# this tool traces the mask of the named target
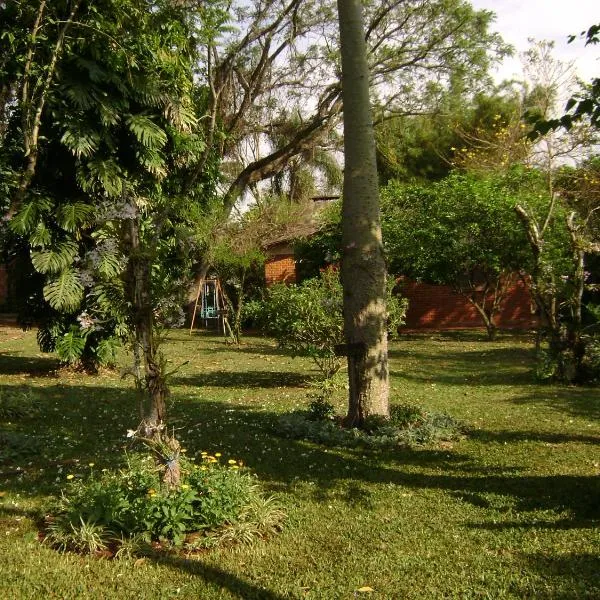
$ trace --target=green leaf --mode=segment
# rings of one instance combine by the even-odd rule
[[[38,223],[35,229],[31,234],[29,240],[32,247],[44,247],[50,244],[52,240],[51,232],[50,231],[43,222],[38,222]]]
[[[70,364],[77,362],[83,353],[85,347],[87,334],[77,327],[72,325],[68,331],[56,340],[56,352],[61,360]]]
[[[108,252],[101,252],[99,262],[96,268],[99,273],[108,279],[114,278],[119,276],[123,270],[123,266],[121,263],[120,256],[116,254]]]
[[[68,267],[73,263],[78,251],[78,247],[76,243],[72,241],[59,242],[52,248],[39,251],[31,251],[32,264],[37,271],[44,274],[54,274],[59,272]]]
[[[94,210],[92,206],[79,202],[74,203],[61,206],[57,211],[56,217],[58,225],[67,231],[72,233],[83,227],[89,225],[92,221]]]
[[[46,198],[40,197],[36,197],[31,201],[24,204],[18,212],[14,215],[9,224],[11,230],[20,235],[27,235],[35,228],[42,214],[49,212],[51,207],[51,202]]]
[[[92,156],[97,149],[100,142],[100,135],[96,131],[75,126],[71,126],[64,133],[60,141],[78,158]]]
[[[167,142],[167,136],[164,130],[156,124],[148,117],[144,115],[131,115],[126,121],[130,130],[141,144],[147,148],[158,149],[164,147]]]
[[[59,274],[56,278],[52,280],[44,286],[43,291],[44,297],[51,307],[60,311],[72,311],[76,309],[83,298],[84,288],[80,281],[76,272],[70,269],[66,269]]]

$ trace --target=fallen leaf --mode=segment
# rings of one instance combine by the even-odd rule
[[[133,567],[135,568],[139,567],[145,563],[146,559],[144,558],[139,558],[134,562]]]
[[[374,589],[368,586],[364,586],[362,587],[357,589],[356,591],[362,593],[370,593],[374,591]]]

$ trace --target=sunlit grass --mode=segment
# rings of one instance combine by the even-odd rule
[[[282,355],[269,340],[248,337],[239,350],[210,335],[174,331],[165,349],[173,367],[183,365],[172,377],[171,421],[189,456],[202,451],[237,457],[255,471],[267,492],[279,492],[289,516],[284,532],[263,543],[211,552],[194,559],[174,556],[158,559],[109,561],[57,553],[38,542],[37,525],[51,499],[59,494],[69,474],[84,474],[91,461],[97,469],[115,466],[127,445],[126,430],[137,425],[137,405],[130,381],[121,379],[119,372],[106,372],[94,377],[58,371],[52,358],[37,351],[34,333],[0,328],[0,386],[3,392],[19,390],[33,408],[2,423],[2,429],[22,438],[22,445],[11,451],[0,439],[0,509],[0,598],[335,598],[353,598],[360,587],[372,587],[372,598],[600,598],[600,390],[535,384],[532,380],[532,342],[524,337],[505,337],[491,344],[477,334],[404,337],[391,348],[392,402],[421,404],[428,410],[445,411],[469,424],[469,434],[466,440],[418,450],[340,450],[277,437],[272,426],[281,412],[304,405],[309,381],[316,375],[309,361]],[[339,409],[344,410],[344,391],[335,399]]]

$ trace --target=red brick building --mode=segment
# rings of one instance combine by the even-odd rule
[[[455,292],[448,286],[430,284],[405,280],[400,283],[400,292],[402,296],[407,298],[409,303],[406,319],[406,329],[425,329],[440,330],[470,328],[479,328],[483,326],[481,318],[473,305],[463,296]],[[535,318],[532,309],[532,301],[527,288],[520,280],[509,291],[496,318],[496,326],[501,329],[531,329],[535,324]]]
[[[444,330],[483,327],[482,320],[474,306],[463,296],[455,292],[448,286],[430,284],[405,280],[400,283],[401,295],[409,300],[409,305],[406,317],[406,330]],[[526,287],[520,280],[510,290],[503,303],[501,312],[496,318],[496,324],[501,329],[531,329],[535,324],[535,318],[532,309],[532,300]],[[293,249],[291,240],[275,242],[265,248],[268,258],[265,264],[265,277],[267,286],[277,282],[295,283],[297,279]]]
[[[294,283],[297,281],[296,272],[296,266],[293,249],[289,241],[276,242],[265,247],[265,251],[268,257],[265,263],[265,278],[267,286],[280,282],[289,283]]]

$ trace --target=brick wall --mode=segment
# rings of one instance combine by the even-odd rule
[[[409,306],[406,317],[406,329],[425,329],[442,330],[446,329],[475,328],[483,328],[483,323],[477,311],[467,299],[456,293],[448,286],[436,285],[404,280],[401,284],[401,294],[409,300]],[[535,325],[535,318],[531,311],[532,303],[526,286],[520,280],[509,292],[503,303],[501,312],[496,318],[496,325],[502,329],[529,329]],[[295,261],[292,253],[272,255],[265,263],[265,276],[267,287],[277,282],[296,283]]]
[[[296,279],[295,261],[293,255],[288,254],[286,255],[276,255],[269,258],[265,264],[265,273],[266,285],[269,286],[276,282],[295,283]]]
[[[409,306],[406,317],[406,328],[411,329],[441,329],[479,327],[483,326],[481,319],[475,308],[462,296],[453,292],[450,287],[409,281],[404,281],[401,285],[401,294],[409,300]],[[515,329],[527,329],[534,326],[535,320],[531,310],[531,301],[528,291],[522,282],[518,282],[509,292],[503,303],[501,311],[496,320],[498,328]]]

